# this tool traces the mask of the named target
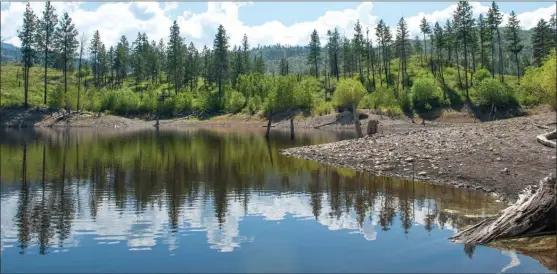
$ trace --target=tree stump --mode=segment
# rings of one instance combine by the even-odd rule
[[[367,130],[367,134],[370,135],[376,134],[378,131],[378,127],[379,121],[377,120],[370,120],[368,123]]]
[[[557,130],[554,130],[554,131],[547,133],[538,135],[537,137],[537,141],[542,144],[549,147],[554,148],[556,147],[556,142],[551,140],[557,139]]]
[[[532,186],[527,187],[520,195],[516,203],[503,210],[498,217],[491,219],[487,219],[477,224],[458,232],[450,238],[453,242],[469,244],[485,244],[500,238],[506,238],[518,236],[530,236],[550,234],[555,235],[557,227],[557,221],[555,217],[557,213],[556,186],[556,176],[552,174],[541,180],[537,189]]]

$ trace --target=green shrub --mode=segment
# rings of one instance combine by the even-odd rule
[[[306,78],[301,81],[295,85],[294,92],[294,104],[298,107],[305,109],[311,109],[313,105],[314,101],[314,95],[321,93],[321,84],[316,78],[310,77],[311,78]]]
[[[400,110],[410,114],[414,113],[413,112],[414,107],[413,96],[409,92],[405,91],[403,91],[400,95],[398,100],[398,104],[400,108]],[[425,107],[426,111],[431,109],[431,105],[429,103],[425,103]]]
[[[343,79],[338,82],[337,87],[333,95],[333,101],[336,106],[341,106],[358,105],[360,101],[365,95],[365,90],[363,85],[358,80],[352,79]]]
[[[232,90],[228,91],[227,92],[225,98],[225,110],[229,113],[236,113],[240,111],[244,105],[246,100],[244,96],[239,92]]]
[[[101,105],[100,110],[105,111],[107,110],[113,113],[124,115],[135,113],[139,110],[140,103],[140,99],[138,95],[134,92],[129,89],[122,89],[120,90],[111,91],[103,90],[101,92]]]
[[[64,91],[63,86],[58,85],[54,90],[52,90],[48,97],[48,105],[50,108],[57,109],[63,109],[66,105],[66,99]]]
[[[312,115],[317,116],[325,115],[330,114],[334,112],[334,108],[332,104],[331,103],[321,99],[321,100],[316,101],[312,110]]]
[[[485,79],[474,89],[472,91],[472,95],[476,102],[481,106],[488,107],[494,105],[497,107],[503,107],[508,105],[512,102],[513,98],[512,90],[507,86],[503,84],[498,80],[494,79]]]
[[[474,78],[477,83],[481,83],[483,80],[487,79],[492,78],[492,76],[490,72],[486,69],[484,68],[480,68],[482,69],[477,70],[474,76]]]
[[[262,107],[262,103],[260,97],[257,95],[254,96],[249,98],[246,106],[243,111],[248,114],[254,114],[258,112],[261,108]]]
[[[423,78],[415,80],[414,84],[411,89],[412,103],[414,108],[419,111],[427,111],[431,109],[439,106],[442,101],[442,93],[435,83],[433,79]]]
[[[550,105],[553,109],[557,110],[557,92],[555,83],[557,82],[556,69],[556,61],[557,63],[555,51],[553,50],[540,68],[532,67],[528,68],[520,82],[520,86],[518,92],[521,103],[527,105],[536,105],[545,103]]]
[[[159,94],[159,93],[153,90],[149,90],[149,91],[143,93],[141,99],[141,103],[139,109],[141,112],[148,113],[155,113],[157,109]]]
[[[219,109],[219,100],[218,91],[217,89],[209,90],[205,90],[205,88],[201,86],[197,90],[197,95],[194,101],[193,102],[193,107],[195,110],[202,111],[213,111]]]
[[[187,92],[182,92],[178,94],[175,98],[174,112],[177,113],[191,112],[193,108],[193,97],[191,93],[186,91]]]

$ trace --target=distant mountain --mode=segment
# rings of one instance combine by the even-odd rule
[[[0,60],[3,62],[16,62],[20,60],[21,58],[21,53],[19,48],[7,43],[6,43],[1,42],[1,51]]]

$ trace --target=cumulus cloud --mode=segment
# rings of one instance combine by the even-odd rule
[[[173,19],[169,12],[179,7],[176,2],[146,2],[104,3],[93,10],[85,10],[80,3],[70,2],[53,2],[59,15],[67,11],[73,19],[78,29],[90,39],[94,31],[99,30],[103,42],[108,46],[116,44],[122,35],[126,35],[129,41],[133,41],[139,32],[145,32],[150,39],[159,40],[168,36],[170,26],[175,19],[180,27],[181,33],[187,42],[192,42],[198,47],[211,46],[218,26],[222,24],[226,28],[231,44],[240,44],[244,34],[248,34],[251,46],[272,44],[297,45],[304,45],[308,43],[310,33],[315,29],[322,39],[326,39],[327,30],[337,27],[341,34],[349,37],[353,36],[353,26],[359,19],[364,29],[369,28],[371,32],[370,38],[374,39],[373,31],[380,16],[373,15],[373,2],[362,2],[355,9],[331,10],[310,21],[299,22],[288,25],[276,20],[257,25],[246,25],[239,16],[239,10],[252,2],[209,2],[205,11],[198,13],[194,13],[187,9]],[[6,42],[18,46],[17,29],[21,28],[25,2],[2,3],[2,36]],[[457,4],[452,4],[446,8],[426,14],[422,12],[406,18],[411,36],[420,35],[419,22],[424,17],[431,22],[444,22],[452,16]],[[555,10],[555,3],[552,6],[518,14],[523,28],[530,29],[542,18],[547,20]],[[474,16],[487,12],[490,3],[471,2]],[[32,2],[31,6],[37,15],[41,14],[44,8],[44,3]],[[503,24],[509,16],[505,14]]]

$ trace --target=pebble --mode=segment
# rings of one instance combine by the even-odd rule
[[[495,159],[498,161],[500,161],[503,160],[499,157]]]
[[[414,158],[410,157],[409,157],[404,160],[407,162],[414,162]]]
[[[419,176],[423,176],[427,174],[425,171],[420,172],[418,174]]]
[[[509,174],[509,169],[507,168],[505,168],[500,171],[503,173]]]

